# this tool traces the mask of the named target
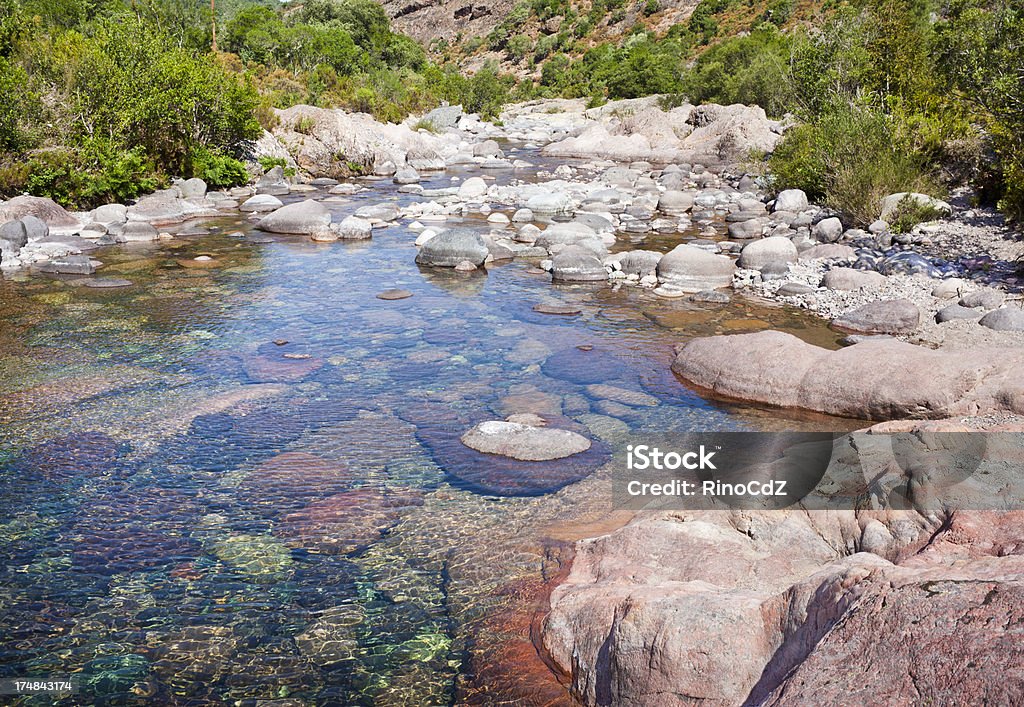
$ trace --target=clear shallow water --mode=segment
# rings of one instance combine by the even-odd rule
[[[529,618],[564,558],[562,541],[614,524],[603,462],[626,439],[673,424],[714,430],[847,424],[822,420],[798,423],[771,413],[709,403],[678,383],[669,371],[673,345],[693,335],[780,327],[829,346],[838,338],[820,323],[793,311],[738,302],[723,306],[667,301],[631,288],[556,287],[521,261],[469,275],[416,267],[412,233],[400,227],[374,231],[373,242],[320,244],[276,235],[267,243],[247,242],[248,221],[228,217],[201,224],[217,232],[158,244],[98,251],[103,276],[129,278],[132,288],[91,290],[69,281],[32,279],[0,286],[0,676],[80,674],[83,692],[66,703],[256,704],[430,704],[564,701],[529,642]],[[593,451],[570,463],[527,465],[481,457],[457,441],[472,423],[535,410],[596,440]],[[382,199],[410,199],[382,181],[365,193],[331,204],[338,218]],[[658,405],[631,405],[601,397],[598,382],[653,397]],[[531,309],[540,302],[576,304],[583,310],[577,317],[542,316]],[[411,299],[383,302],[374,295],[395,286],[414,292]],[[214,268],[185,267],[200,253],[214,257]],[[450,173],[424,184],[447,187]]]

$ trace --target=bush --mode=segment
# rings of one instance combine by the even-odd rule
[[[235,186],[246,183],[249,178],[245,165],[237,159],[203,148],[196,148],[191,157],[192,167],[191,171],[194,176],[203,179],[210,188],[223,188]]]
[[[790,36],[777,31],[772,25],[765,25],[746,36],[726,39],[704,52],[696,61],[683,80],[683,91],[693,103],[710,102],[725,104],[739,103],[760,105],[770,115],[779,116],[800,106],[799,98],[790,71],[793,41]]]
[[[76,149],[56,149],[43,151],[33,156],[28,163],[28,175],[20,189],[35,195],[49,197],[72,208],[87,209],[106,203],[122,202],[157,188],[166,181],[157,171],[152,161],[138,148],[126,151],[105,140],[87,141]]]
[[[890,229],[895,233],[906,233],[912,230],[918,224],[938,219],[944,215],[942,211],[928,204],[906,195],[897,205],[889,219]]]
[[[811,197],[844,214],[850,222],[866,226],[879,216],[882,199],[889,194],[906,191],[920,192],[936,195],[941,192],[924,159],[900,143],[890,118],[877,110],[861,106],[847,106],[820,117],[816,122],[790,130],[768,162],[777,188],[801,188]]]
[[[952,0],[947,19],[937,25],[936,52],[939,64],[953,88],[959,91],[987,132],[994,159],[992,167],[983,171],[980,176],[987,179],[980,183],[983,195],[996,202],[1008,217],[1019,222],[1024,221],[1024,84],[1021,77],[1024,66],[1024,10],[1019,3],[983,2],[979,0]]]

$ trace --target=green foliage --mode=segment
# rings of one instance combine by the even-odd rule
[[[506,53],[511,60],[517,62],[522,60],[530,51],[533,46],[532,40],[528,37],[524,35],[516,35],[509,40],[506,45]]]
[[[890,230],[895,233],[908,233],[918,224],[938,219],[943,215],[942,211],[927,203],[918,200],[908,195],[899,201],[893,213],[889,218]]]
[[[879,110],[864,106],[846,106],[822,115],[816,121],[792,129],[768,161],[777,188],[801,188],[812,198],[840,211],[852,222],[865,226],[878,217],[882,199],[892,193],[908,191],[936,194],[941,190],[931,175],[924,159],[901,142],[893,120]]]
[[[36,195],[48,197],[73,208],[89,208],[103,203],[122,202],[158,188],[164,181],[157,173],[151,161],[140,148],[126,150],[105,140],[89,140],[74,149],[55,149],[38,152],[28,162],[24,182],[16,188]]]
[[[790,72],[790,61],[793,50],[793,40],[790,35],[779,32],[771,25],[763,25],[748,35],[724,40],[701,54],[683,80],[683,91],[693,103],[713,102],[723,104],[741,103],[760,105],[770,115],[778,116],[798,108],[799,101]]]
[[[0,103],[0,151],[21,151],[33,144],[33,117],[39,114],[41,110],[38,98],[28,86],[28,76],[22,68],[11,64],[7,59],[0,57],[0,96],[4,96]]]
[[[970,106],[975,117],[986,129],[993,158],[980,173],[979,185],[983,197],[997,202],[1005,214],[1019,222],[1024,220],[1024,77],[1024,10],[1020,4],[998,0],[952,0],[946,19],[938,24],[936,31],[936,52],[939,64],[952,86]]]
[[[772,0],[768,5],[762,15],[762,20],[770,23],[778,27],[782,26],[789,20],[793,13],[795,4],[794,0]]]
[[[659,0],[647,0],[643,3],[642,10],[643,15],[649,17],[657,13],[661,8]]]
[[[192,170],[193,176],[201,178],[212,188],[222,188],[236,186],[246,183],[249,177],[244,164],[240,161],[229,156],[204,148],[198,148],[191,154]]]
[[[735,0],[701,0],[695,8],[690,17],[688,27],[690,34],[698,38],[702,44],[706,44],[717,35],[719,26],[716,16],[728,8]]]

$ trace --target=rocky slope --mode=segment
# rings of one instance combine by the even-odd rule
[[[382,4],[391,18],[395,29],[416,39],[426,45],[437,39],[444,39],[451,43],[488,34],[506,19],[516,4],[516,0],[384,0]],[[674,24],[685,21],[691,14],[700,0],[661,0],[657,14],[647,18],[641,10],[641,3],[624,5],[621,19],[612,18],[609,11],[597,29],[599,36],[606,39],[623,35],[638,22],[645,22],[655,29],[665,31]],[[563,29],[563,15],[555,15],[544,22],[515,28],[519,32],[534,35],[549,34]],[[576,2],[571,5],[577,13],[586,13],[591,7],[591,2]]]

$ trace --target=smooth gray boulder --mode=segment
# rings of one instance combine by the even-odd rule
[[[379,203],[360,207],[355,213],[356,216],[375,222],[388,222],[393,221],[398,218],[400,212],[398,206],[392,203]]]
[[[812,293],[816,289],[805,283],[799,282],[785,282],[776,290],[776,294],[780,296],[797,296]]]
[[[286,205],[268,214],[258,221],[258,227],[262,230],[273,233],[310,235],[322,227],[331,225],[331,215],[327,208],[319,202],[311,200],[306,200]]]
[[[206,182],[200,178],[191,178],[179,183],[177,186],[181,194],[182,198],[190,200],[204,199],[208,190]]]
[[[987,310],[995,309],[1001,306],[1005,300],[1005,293],[989,288],[985,288],[964,294],[959,301],[960,305],[970,308],[981,308]]]
[[[16,251],[25,246],[28,241],[28,233],[25,225],[23,221],[19,219],[10,221],[0,226],[0,240],[4,240],[9,244],[9,248],[13,248]]]
[[[747,240],[759,238],[763,235],[765,222],[762,218],[752,218],[747,220],[732,222],[728,224],[728,233],[730,238],[741,240]]]
[[[812,227],[811,231],[814,238],[818,241],[824,243],[833,243],[837,241],[841,238],[844,231],[843,225],[840,219],[835,217],[830,217],[820,221]]]
[[[914,303],[904,299],[882,300],[863,305],[833,320],[831,326],[847,331],[862,333],[871,333],[892,334],[913,332],[920,324],[920,310]]]
[[[658,265],[663,257],[661,253],[655,251],[641,250],[635,250],[613,254],[605,258],[605,263],[610,265],[614,263],[618,263],[618,269],[627,275],[635,275],[641,278],[648,275],[656,275]]]
[[[535,241],[535,245],[551,250],[553,246],[578,244],[582,241],[597,239],[598,235],[594,229],[582,223],[574,222],[551,224],[542,232],[538,236]]]
[[[480,235],[469,229],[456,228],[441,233],[433,237],[422,246],[416,257],[416,263],[421,265],[441,267],[455,267],[466,260],[476,266],[482,265],[489,253],[487,246]]]
[[[571,213],[573,209],[573,200],[567,194],[559,192],[549,192],[551,193],[537,194],[529,198],[525,206],[535,214],[540,214],[548,216],[566,213]]]
[[[741,252],[738,262],[739,267],[748,269],[761,270],[770,264],[786,264],[796,262],[798,258],[797,248],[790,239],[780,236],[773,236],[752,242],[745,246]]]
[[[773,211],[777,212],[782,211],[796,213],[806,210],[809,206],[808,198],[805,192],[799,189],[788,189],[780,192],[776,197]]]
[[[873,271],[865,271],[841,267],[832,269],[825,273],[821,282],[821,286],[832,290],[851,291],[856,290],[878,288],[885,284],[886,276]]]
[[[551,263],[552,280],[566,282],[605,281],[608,277],[607,270],[602,262],[593,251],[582,246],[572,245],[566,247],[553,257]]]
[[[564,458],[588,450],[591,445],[591,441],[577,433],[568,430],[546,427],[536,427],[515,422],[501,421],[487,421],[478,424],[462,436],[461,440],[464,445],[479,452],[498,455],[524,461],[547,461]]]
[[[957,304],[952,304],[938,311],[935,317],[936,322],[939,323],[956,320],[973,319],[980,319],[983,313],[976,309],[970,308]]]
[[[421,179],[419,172],[411,167],[403,167],[396,172],[392,180],[395,184],[406,185],[419,183]]]
[[[270,194],[257,194],[248,199],[240,205],[239,210],[246,213],[272,212],[282,207],[284,203],[275,196]]]
[[[121,243],[136,242],[151,242],[159,239],[159,234],[156,228],[148,222],[138,221],[130,221],[125,223],[120,231],[115,237],[116,241]]]
[[[690,192],[686,192],[677,190],[669,190],[661,194],[658,201],[657,209],[663,213],[670,215],[682,215],[692,210],[694,203],[694,194]]]
[[[683,291],[693,293],[709,289],[714,289],[730,286],[736,267],[732,260],[726,257],[713,254],[691,245],[681,244],[662,257],[657,266],[658,279],[662,284],[670,285]]]
[[[127,207],[123,204],[109,204],[98,207],[91,212],[91,217],[93,221],[101,224],[108,225],[114,223],[124,224],[127,220]]]
[[[30,215],[38,218],[50,227],[61,228],[73,228],[79,226],[79,221],[62,207],[51,199],[43,197],[37,197],[24,195],[15,197],[5,202],[0,202],[0,223],[21,219]]]
[[[333,229],[341,239],[350,240],[364,240],[372,237],[372,226],[370,221],[355,215],[351,215],[342,220],[341,223],[336,225]]]
[[[1004,331],[1024,331],[1024,311],[1016,306],[996,309],[984,315],[980,320],[981,325],[993,330]]]
[[[496,141],[488,139],[473,146],[473,155],[477,157],[491,157],[500,156],[503,154],[499,145]]]

